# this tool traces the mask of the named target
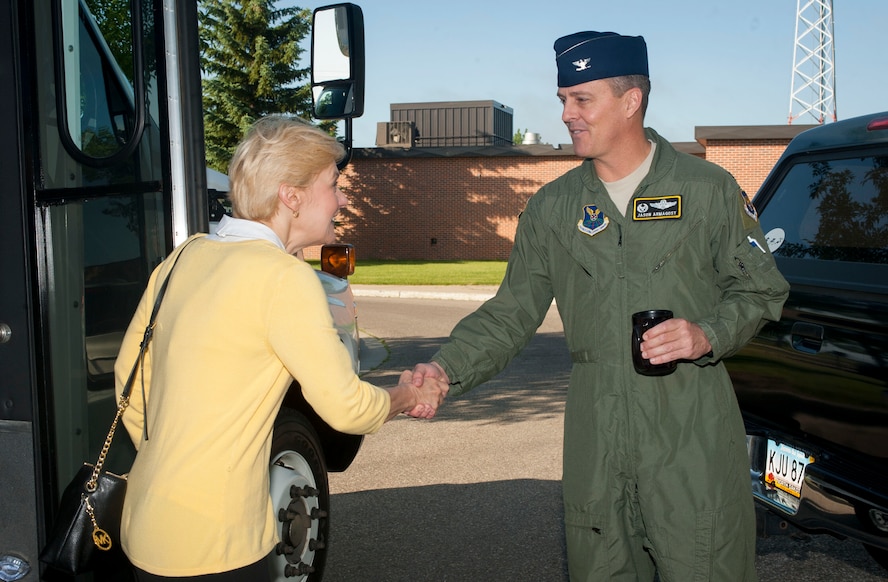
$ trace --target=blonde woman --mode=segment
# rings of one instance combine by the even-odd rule
[[[449,387],[436,379],[416,388],[405,371],[398,385],[385,390],[358,379],[334,328],[324,292],[312,268],[295,256],[302,248],[334,241],[333,218],[348,202],[337,186],[337,163],[345,154],[338,141],[307,123],[294,118],[268,117],[255,123],[237,148],[229,169],[233,218],[225,216],[215,235],[192,237],[155,270],[125,337],[116,369],[118,395],[128,375],[160,285],[178,254],[182,253],[159,311],[145,364],[123,421],[139,452],[131,470],[121,529],[122,547],[135,568],[138,581],[199,578],[204,582],[228,580],[269,580],[267,557],[275,545],[275,521],[268,493],[268,464],[274,420],[292,378],[298,379],[306,399],[326,422],[341,432],[371,434],[400,412],[431,418]],[[147,412],[139,394],[143,379]]]

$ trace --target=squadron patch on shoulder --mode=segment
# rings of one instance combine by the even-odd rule
[[[593,205],[586,205],[583,209],[583,217],[578,221],[577,226],[578,230],[590,236],[594,236],[603,230],[608,226],[609,220],[597,206]]]
[[[680,219],[682,212],[680,195],[658,197],[638,198],[633,200],[633,221],[651,220],[672,219]]]
[[[741,196],[743,201],[745,213],[754,221],[757,222],[758,220],[757,211],[754,205],[749,197],[746,192],[741,190]]]

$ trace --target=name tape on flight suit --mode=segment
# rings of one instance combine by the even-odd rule
[[[646,220],[677,219],[681,218],[681,195],[672,196],[641,198],[637,198],[633,200],[633,220],[637,221]]]

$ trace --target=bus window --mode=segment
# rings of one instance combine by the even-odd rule
[[[154,23],[136,27],[146,37],[136,44],[128,37],[117,45],[104,39],[100,25],[82,2],[35,3],[35,21],[58,33],[59,43],[38,43],[38,82],[41,182],[36,191],[41,275],[49,283],[46,287],[49,360],[52,380],[50,398],[59,483],[68,482],[84,460],[97,458],[116,408],[113,369],[123,336],[152,270],[167,253],[170,202],[161,191],[163,169],[160,132],[149,111],[158,80],[154,59],[133,48],[138,44],[153,46]],[[132,447],[122,430],[105,466],[112,471],[126,473],[134,455]],[[132,34],[128,24],[124,23],[125,34]]]

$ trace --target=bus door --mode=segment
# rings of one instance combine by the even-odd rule
[[[20,78],[17,15],[11,4],[0,8],[0,79],[7,86],[0,90],[0,211],[0,494],[0,560],[4,563],[21,558],[29,559],[32,564],[37,551],[37,472],[33,430],[35,411],[33,399],[36,367],[32,347],[34,339],[33,328],[35,309],[32,300],[31,262],[28,227],[23,217],[27,212],[23,195],[25,157],[22,146],[23,124],[21,96],[10,87]]]

